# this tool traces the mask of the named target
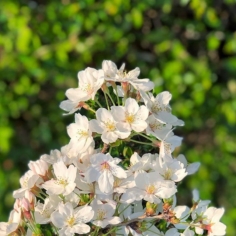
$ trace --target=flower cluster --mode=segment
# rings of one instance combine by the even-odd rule
[[[173,152],[175,148],[181,145],[182,138],[175,135],[173,131],[177,126],[181,126],[185,123],[172,114],[170,105],[171,95],[167,90],[155,96],[151,92],[155,85],[148,79],[138,79],[140,72],[139,68],[126,72],[123,64],[119,70],[112,61],[104,60],[101,69],[88,68],[78,73],[78,88],[71,88],[66,91],[67,100],[61,102],[60,107],[69,114],[75,113],[75,121],[67,127],[67,132],[70,139],[69,143],[59,150],[54,150],[48,155],[42,155],[39,160],[29,162],[29,169],[20,179],[21,188],[12,193],[16,200],[8,222],[0,222],[0,235],[38,235],[64,235],[68,236],[77,234],[90,235],[160,235],[164,236],[225,235],[226,226],[219,221],[224,212],[223,208],[218,209],[209,205],[210,201],[203,201],[199,199],[197,190],[193,190],[193,204],[191,208],[177,205],[177,186],[186,176],[194,173],[199,169],[200,163],[188,163],[184,155],[174,156]]]

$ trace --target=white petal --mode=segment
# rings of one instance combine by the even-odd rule
[[[107,194],[111,193],[113,188],[114,178],[110,171],[103,171],[99,178],[98,179],[99,188],[101,191],[102,192]]]

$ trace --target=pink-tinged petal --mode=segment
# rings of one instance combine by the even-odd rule
[[[112,192],[113,188],[114,178],[110,171],[105,171],[107,170],[103,171],[99,178],[98,177],[98,182],[99,188],[103,193],[108,194]]]
[[[132,114],[136,114],[138,112],[139,108],[138,104],[135,99],[131,98],[128,98],[125,103],[125,107],[126,111]]]

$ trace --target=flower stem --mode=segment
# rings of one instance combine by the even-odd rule
[[[130,141],[141,144],[146,145],[151,145],[152,147],[152,143],[143,142],[131,139],[130,140]]]

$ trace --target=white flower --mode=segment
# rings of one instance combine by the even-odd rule
[[[63,201],[60,198],[55,195],[52,195],[50,196],[44,200],[44,204],[43,204],[40,202],[38,202],[35,208],[34,216],[35,218],[36,223],[41,224],[46,224],[50,222],[51,221],[50,218],[52,213],[56,210],[59,203],[59,202]]]
[[[95,100],[94,99],[96,93],[101,87],[104,81],[103,76],[103,72],[102,70],[98,70],[91,68],[86,68],[85,70],[81,71],[78,74],[79,86],[78,88],[73,88],[69,89],[66,91],[66,95],[69,99],[64,101],[60,104],[60,108],[64,110],[69,112],[69,114],[70,114],[81,108],[84,104],[83,102],[91,99]]]
[[[171,130],[172,126],[173,125],[165,124],[157,120],[153,114],[149,116],[147,120],[148,125],[146,129],[146,133],[148,134],[152,134],[154,136],[159,139],[164,136]]]
[[[157,172],[153,172],[149,173],[143,172],[145,173],[140,173],[136,176],[135,180],[136,186],[140,191],[140,194],[144,200],[148,201],[151,203],[160,203],[160,198],[164,199],[169,198],[177,192],[174,182],[170,181],[166,181],[162,180],[162,179]]]
[[[109,111],[104,108],[99,108],[96,112],[96,116],[97,120],[91,120],[90,122],[92,131],[97,133],[102,134],[101,138],[103,142],[108,144],[110,143],[114,143],[119,137],[119,139],[123,139],[127,138],[130,134],[130,131],[122,132],[122,130],[119,130],[116,125],[117,123],[114,119],[110,111]]]
[[[124,71],[125,64],[122,64],[121,68],[118,71],[116,64],[111,61],[107,60],[104,60],[102,64],[102,68],[104,73],[104,79],[108,81],[111,81],[123,83],[128,83],[132,85],[136,90],[143,91],[149,91],[153,89],[154,85],[154,83],[148,79],[138,79],[138,77],[140,73],[140,69],[137,67],[134,69],[128,72]]]
[[[175,159],[171,159],[169,160],[164,160],[164,161],[161,166],[159,161],[156,162],[155,170],[166,180],[171,180],[175,182],[178,182],[182,180],[187,174],[184,164],[179,161]]]
[[[104,203],[104,205],[101,201],[97,200],[93,200],[93,201],[91,204],[91,206],[95,213],[92,222],[93,224],[102,228],[104,228],[109,224],[113,225],[117,224],[121,222],[121,219],[118,217],[117,216],[113,216],[115,212],[116,206],[115,204],[109,203]]]
[[[130,173],[134,173],[134,177],[136,177],[138,173],[145,172],[153,171],[155,163],[156,163],[157,154],[154,155],[154,154],[147,153],[142,156],[142,158],[139,156],[137,152],[133,152],[135,153],[130,157],[130,166],[129,171]]]
[[[18,213],[16,210],[12,210],[10,213],[9,219],[8,222],[0,222],[0,236],[12,235],[10,234],[14,232],[17,230],[17,229],[20,223],[21,219],[21,214],[20,210]]]
[[[203,219],[201,223],[199,223],[199,227],[196,227],[195,229],[196,233],[202,235],[204,231],[205,230],[206,230],[209,236],[221,236],[226,234],[226,227],[223,223],[219,222],[220,220],[220,219],[224,213],[224,209],[222,208],[209,207],[204,213],[203,212],[202,219]]]
[[[132,98],[128,98],[125,103],[125,107],[119,106],[115,106],[111,107],[111,111],[114,118],[118,123],[117,126],[119,130],[129,131],[133,130],[137,132],[142,132],[145,128],[146,130],[147,124],[146,120],[148,117],[148,109],[144,106],[143,105],[139,107],[138,103]]]
[[[69,144],[71,148],[71,151],[73,151],[76,153],[82,153],[86,151],[92,143],[93,142],[92,133],[89,122],[86,116],[82,116],[81,114],[75,114],[75,123],[70,124],[67,128],[68,135],[69,135],[71,139]]]
[[[94,212],[90,206],[84,206],[73,209],[73,208],[72,204],[67,202],[64,206],[64,204],[60,204],[58,209],[59,210],[52,213],[51,218],[52,223],[58,228],[60,229],[59,231],[59,235],[62,236],[73,236],[75,233],[80,234],[84,234],[90,232],[90,228],[88,224],[84,224],[88,222],[93,218]]]
[[[26,172],[20,179],[21,188],[13,192],[13,197],[15,198],[19,198],[24,197],[26,191],[28,190],[30,191],[36,186],[43,182],[43,180],[39,177],[40,176],[36,174],[31,170],[30,170]]]
[[[65,165],[62,161],[61,161],[54,164],[53,165],[54,174],[56,178],[57,179],[52,179],[48,181],[43,184],[42,185],[43,188],[46,189],[48,194],[57,194],[55,195],[63,194],[64,196],[70,194],[74,189],[76,185],[75,182],[76,175],[77,169],[75,166],[71,165],[67,168]]]
[[[171,114],[171,107],[169,106],[169,102],[172,96],[169,92],[165,91],[157,95],[155,99],[152,93],[145,94],[147,93],[141,91],[140,93],[142,98],[143,98],[145,104],[149,110],[155,117],[156,119],[162,123],[166,124],[175,125],[173,126],[180,125],[184,125],[184,121],[180,120],[175,116]]]
[[[108,194],[112,192],[113,189],[114,177],[115,176],[119,178],[126,178],[127,176],[126,172],[120,167],[117,165],[120,161],[120,159],[116,158],[111,158],[113,157],[108,154],[104,155],[106,154],[98,153],[100,154],[95,154],[90,157],[91,167],[89,168],[85,174],[86,179],[88,183],[92,182],[97,181],[101,192]]]
[[[175,148],[181,145],[182,139],[181,137],[174,135],[173,131],[169,132],[163,137],[159,137],[161,138],[160,150],[159,155],[160,164],[166,159],[170,159],[171,155]]]

